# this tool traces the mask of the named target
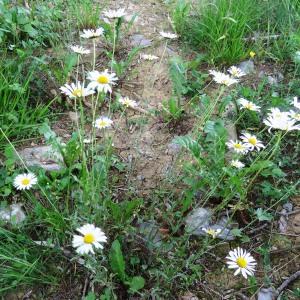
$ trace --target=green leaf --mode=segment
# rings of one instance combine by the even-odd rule
[[[83,299],[86,300],[96,300],[96,296],[93,292],[89,292],[88,295]]]
[[[178,137],[174,138],[172,142],[181,146],[187,149],[197,158],[201,157],[200,156],[200,152],[201,150],[199,144],[189,136],[180,136],[182,137]]]
[[[256,214],[259,221],[269,221],[273,219],[273,216],[269,213],[268,213],[262,209],[260,208],[259,207],[256,211]]]
[[[143,277],[139,276],[134,276],[134,278],[133,276],[129,282],[129,284],[130,290],[131,290],[135,292],[143,288],[145,284],[145,281]]]
[[[120,242],[117,240],[115,240],[112,244],[110,251],[109,258],[111,267],[113,272],[117,274],[120,279],[121,279],[124,283],[126,279],[125,267],[125,263],[121,248]]]
[[[232,235],[236,236],[237,237],[241,237],[242,235],[242,233],[240,229],[236,228],[235,228],[231,230]]]

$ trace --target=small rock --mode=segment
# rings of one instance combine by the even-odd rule
[[[283,207],[286,211],[287,209],[287,212],[292,212],[293,210],[293,203],[289,202],[288,202],[284,204],[283,203]]]
[[[271,75],[267,76],[268,82],[269,84],[274,86],[278,86],[278,85],[284,78],[283,74],[279,72],[276,75],[272,76]]]
[[[226,127],[228,138],[228,140],[238,140],[237,130],[235,125],[234,122],[229,122],[231,121],[227,120],[224,125],[225,129]]]
[[[173,155],[175,155],[179,153],[181,149],[181,146],[180,145],[173,142],[172,142],[170,143],[169,143],[166,150],[166,154]]]
[[[212,213],[210,209],[202,208],[198,208],[194,210],[187,216],[187,217],[185,221],[186,225],[186,228],[185,228],[188,233],[191,233],[197,235],[198,232],[203,232],[202,229],[204,227],[208,227],[211,221]]]
[[[145,38],[144,35],[140,34],[136,34],[132,36],[131,37],[131,45],[134,47],[140,47],[145,48],[151,46],[152,42],[151,40]]]
[[[54,171],[61,170],[62,166],[63,159],[61,155],[61,154],[56,151],[50,146],[36,146],[38,147],[26,148],[25,148],[19,151],[18,152],[20,156],[25,163],[28,167],[33,166],[37,166],[42,168],[47,171]]]
[[[79,119],[79,114],[77,112],[70,111],[68,112],[69,118],[72,120],[70,121],[77,122]]]
[[[195,295],[192,293],[189,292],[185,294],[180,297],[180,300],[199,300],[199,298]]]
[[[258,293],[257,300],[274,300],[276,297],[276,293],[274,289],[275,288],[270,287],[268,288],[261,288],[259,292]]]
[[[246,60],[248,61],[244,61],[239,64],[238,67],[239,68],[246,74],[249,74],[254,72],[255,70],[255,66],[253,61],[251,60]]]
[[[161,240],[162,242],[163,237],[159,230],[159,228],[155,223],[150,221],[151,222],[144,222],[140,224],[139,225],[139,231],[143,236],[145,240],[147,245],[149,248],[158,247],[161,245]]]
[[[11,204],[9,207],[1,209],[0,210],[0,220],[13,224],[17,224],[15,225],[22,223],[26,218],[26,216],[22,208],[22,205],[18,203],[14,204]]]

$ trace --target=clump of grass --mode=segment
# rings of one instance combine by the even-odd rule
[[[291,53],[299,46],[299,9],[299,5],[298,1],[290,0],[280,1],[259,1],[241,0],[237,3],[231,0],[200,1],[192,5],[183,0],[179,0],[176,5],[172,16],[176,30],[180,33],[183,39],[195,47],[199,51],[205,51],[211,63],[221,63],[232,64],[248,56],[250,49],[256,48],[262,51],[270,57],[279,60],[283,60],[290,57]]]
[[[196,4],[193,8],[193,15],[187,15],[188,8],[179,1],[177,8],[175,11],[174,19],[176,30],[178,30],[185,40],[191,43],[200,50],[203,50],[207,52],[211,62],[232,63],[240,59],[246,55],[249,48],[244,39],[251,31],[251,25],[255,22],[256,8],[253,4],[253,1],[245,0],[241,0],[237,6],[234,1],[228,0],[218,0],[216,1],[206,1]]]

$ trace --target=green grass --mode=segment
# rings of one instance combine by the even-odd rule
[[[28,138],[29,137],[36,133],[40,122],[43,121],[49,112],[48,108],[51,103],[44,103],[40,101],[32,96],[30,86],[32,85],[34,77],[34,70],[27,69],[28,73],[24,76],[25,68],[23,70],[21,62],[18,64],[4,57],[1,62],[2,66],[0,70],[0,126],[7,136],[8,137],[16,142],[20,139]],[[0,140],[0,146],[1,148],[7,143],[1,133]]]
[[[217,63],[232,64],[248,57],[249,51],[255,49],[272,58],[282,61],[290,57],[297,47],[299,48],[299,21],[299,2],[294,0],[257,1],[241,0],[238,2],[230,0],[201,1],[191,5],[187,1],[179,0],[175,5],[172,16],[176,30],[181,34],[182,38],[200,52],[203,51],[207,54],[208,58],[211,63]],[[275,34],[276,38],[272,38]]]

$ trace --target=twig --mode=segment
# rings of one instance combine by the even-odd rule
[[[239,297],[243,300],[249,300],[249,298],[240,292],[236,292],[235,295]]]
[[[281,293],[287,288],[290,283],[294,281],[300,277],[300,270],[296,272],[285,280],[279,287],[276,291],[276,292],[277,299],[281,299],[279,298]]]
[[[289,212],[284,213],[280,212],[277,214],[287,216],[295,214],[300,213],[300,209],[299,209]]]

